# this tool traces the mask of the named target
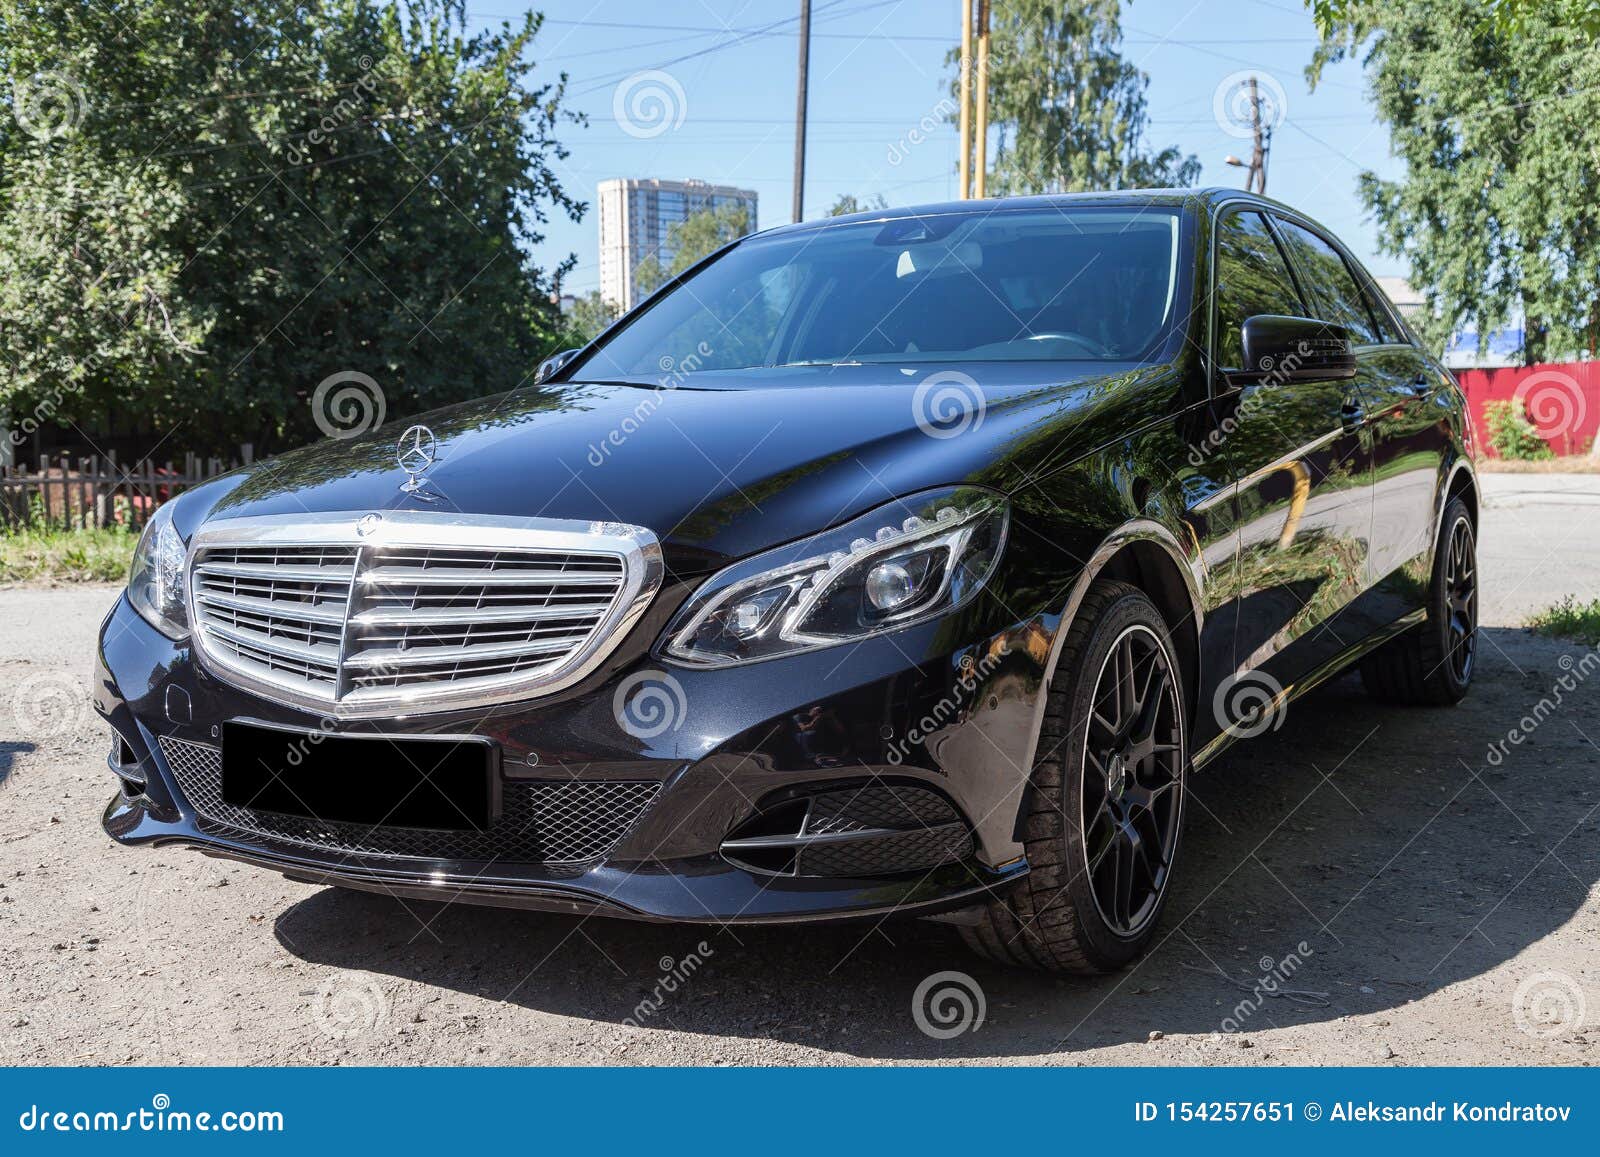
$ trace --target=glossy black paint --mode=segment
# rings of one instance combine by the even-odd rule
[[[776,920],[951,908],[1028,870],[1017,828],[1041,716],[1063,631],[1093,579],[1112,575],[1144,587],[1169,620],[1199,765],[1230,741],[1212,695],[1236,673],[1259,666],[1293,696],[1413,620],[1422,604],[1439,514],[1448,493],[1464,489],[1475,504],[1462,397],[1445,369],[1409,340],[1355,348],[1356,377],[1238,385],[1213,362],[1213,231],[1218,214],[1234,203],[1294,216],[1276,203],[1217,190],[1081,198],[1108,205],[1143,200],[1182,207],[1180,301],[1190,302],[1178,335],[1157,363],[956,363],[984,389],[984,417],[955,438],[930,438],[916,424],[916,374],[891,366],[798,367],[693,380],[672,390],[585,380],[582,354],[539,383],[424,416],[440,446],[423,491],[406,493],[393,450],[402,422],[359,440],[322,443],[239,471],[176,499],[174,522],[185,538],[210,517],[422,509],[619,521],[650,528],[663,542],[668,581],[634,632],[582,683],[523,705],[364,722],[331,721],[230,688],[119,601],[102,630],[95,703],[137,759],[149,785],[110,804],[105,827],[121,843],[184,843],[317,880],[408,894],[677,920]],[[372,735],[476,734],[500,746],[503,775],[661,780],[662,796],[605,864],[568,876],[525,865],[434,862],[424,874],[381,861],[312,859],[292,848],[223,842],[200,832],[155,748],[162,733],[207,743],[228,719]],[[988,486],[1011,499],[1011,538],[994,578],[975,601],[947,618],[854,645],[718,671],[677,666],[659,653],[662,629],[701,580],[729,561],[837,525],[894,497],[959,482]],[[905,778],[943,791],[974,827],[975,858],[927,876],[864,880],[772,879],[736,867],[717,855],[718,842],[775,792],[881,775]],[[612,714],[613,691],[632,673],[665,668],[684,686],[684,726],[645,741],[623,731]],[[960,203],[863,217],[970,212]],[[987,212],[1051,202],[1033,198],[984,206]],[[180,723],[166,709],[175,694],[190,705]]]

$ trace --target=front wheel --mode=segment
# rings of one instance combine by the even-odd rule
[[[961,927],[967,942],[980,953],[1002,963],[1065,972],[1095,973],[1119,969],[1140,956],[1151,940],[1166,900],[1178,848],[1185,800],[1188,755],[1182,677],[1162,614],[1140,590],[1122,582],[1102,581],[1090,589],[1064,643],[1048,698],[1032,779],[1024,839],[1031,872],[1016,889],[983,905],[977,923]]]
[[[1475,665],[1478,597],[1475,530],[1470,512],[1460,497],[1449,501],[1442,519],[1428,594],[1426,620],[1383,646],[1362,661],[1361,676],[1368,693],[1382,702],[1418,705],[1448,705],[1461,701],[1469,688]]]

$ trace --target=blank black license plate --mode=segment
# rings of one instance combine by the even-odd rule
[[[494,820],[497,804],[492,743],[472,739],[345,736],[279,729],[228,721],[223,730],[222,798],[229,804],[250,809],[338,822],[446,830],[484,830]]]

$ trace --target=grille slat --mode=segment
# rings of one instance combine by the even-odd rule
[[[213,835],[250,840],[265,838],[284,844],[340,854],[423,860],[454,860],[536,864],[576,870],[604,859],[637,822],[659,793],[660,783],[632,781],[509,781],[503,785],[501,817],[486,830],[441,831],[317,820],[239,807],[222,800],[220,748],[162,735],[158,744],[181,792],[195,810],[201,830]]]
[[[649,532],[606,524],[573,524],[487,518],[443,518],[403,512],[378,522],[379,534],[367,539],[356,527],[362,516],[315,516],[304,524],[291,519],[244,519],[203,528],[196,540],[192,576],[195,628],[203,655],[262,689],[303,705],[337,705],[357,713],[382,714],[384,706],[408,709],[437,701],[496,701],[566,682],[592,666],[602,648],[615,642],[659,584],[659,550]],[[309,541],[293,538],[303,526]]]

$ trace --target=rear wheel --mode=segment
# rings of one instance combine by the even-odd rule
[[[1106,581],[1092,586],[1070,631],[1057,665],[1058,681],[1050,688],[1032,779],[1024,836],[1031,872],[1016,889],[982,906],[977,924],[961,927],[965,939],[978,952],[999,962],[1057,971],[1090,973],[1116,970],[1138,957],[1150,942],[1166,899],[1181,834],[1188,756],[1181,675],[1162,615],[1143,593],[1126,583]]]
[[[1458,497],[1447,505],[1436,550],[1428,596],[1427,617],[1423,622],[1372,653],[1361,663],[1362,680],[1370,695],[1381,701],[1401,704],[1448,705],[1462,700],[1470,685],[1475,661],[1478,595],[1474,527],[1467,505]]]

